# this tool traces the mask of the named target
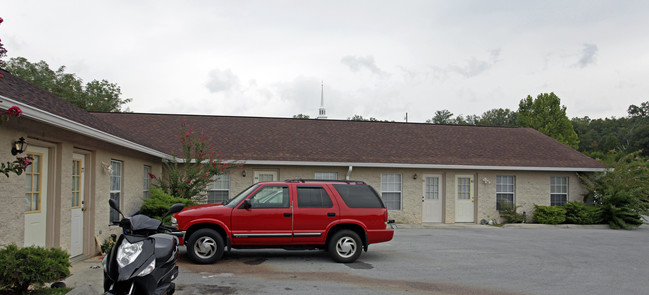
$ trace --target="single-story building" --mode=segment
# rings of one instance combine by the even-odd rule
[[[110,197],[117,200],[125,214],[137,212],[150,187],[148,173],[164,174],[162,163],[180,152],[180,137],[182,123],[208,136],[209,143],[226,159],[245,161],[244,166],[220,177],[207,188],[208,202],[218,202],[233,196],[257,181],[300,178],[309,179],[347,179],[362,180],[372,185],[380,194],[389,210],[390,218],[400,223],[478,223],[482,219],[498,219],[499,200],[519,207],[519,211],[532,212],[534,205],[560,205],[568,201],[581,201],[584,191],[576,174],[605,170],[602,164],[535,130],[527,128],[437,125],[431,124],[330,120],[133,113],[89,113],[2,70],[0,85],[0,111],[18,105],[24,112],[22,117],[5,122],[0,128],[0,159],[4,163],[16,159],[10,152],[12,144],[23,136],[29,144],[26,153],[35,157],[34,164],[22,175],[0,176],[0,198],[3,203],[0,214],[8,224],[0,229],[0,244],[39,245],[61,247],[76,255],[97,253],[95,238],[101,242],[118,229],[108,226],[112,217],[107,202]]]

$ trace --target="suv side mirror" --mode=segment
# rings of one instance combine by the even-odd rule
[[[249,199],[245,199],[247,200],[244,200],[243,204],[243,208],[246,209],[250,209],[252,206]]]

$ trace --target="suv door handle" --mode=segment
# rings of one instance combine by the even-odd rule
[[[335,217],[336,215],[336,213],[327,213],[327,216],[330,217]]]
[[[292,213],[284,213],[284,215],[283,213],[284,217],[291,217],[292,215]]]

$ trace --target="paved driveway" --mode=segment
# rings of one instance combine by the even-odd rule
[[[405,294],[649,294],[649,282],[647,278],[649,266],[649,227],[645,226],[633,231],[621,231],[597,229],[523,229],[486,227],[450,229],[398,229],[392,242],[374,245],[354,264],[340,264],[332,262],[325,252],[319,251],[251,250],[236,251],[214,265],[194,265],[181,255],[177,294]]]

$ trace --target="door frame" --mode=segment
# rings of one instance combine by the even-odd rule
[[[426,189],[426,177],[439,177],[439,188],[438,195],[439,193],[440,210],[439,215],[440,213],[440,221],[432,221],[438,223],[444,223],[446,212],[445,211],[446,200],[445,196],[446,196],[444,188],[445,186],[445,173],[428,173],[422,175],[422,222],[431,222],[429,221],[425,221],[425,210],[424,206]]]

